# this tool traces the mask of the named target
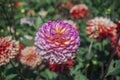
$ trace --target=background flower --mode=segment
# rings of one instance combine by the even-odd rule
[[[110,19],[101,17],[97,17],[93,19],[92,19],[87,22],[87,29],[86,27],[87,31],[87,32],[91,38],[93,38],[97,39],[102,40],[106,38],[108,38],[112,39],[116,34],[116,27],[117,27],[115,23],[113,23]]]
[[[19,43],[14,40],[12,40],[12,37],[8,36],[10,37],[1,37],[0,40],[0,66],[3,65],[7,64],[8,62],[16,56],[19,50]]]
[[[86,17],[86,16],[88,12],[88,7],[84,4],[80,4],[73,6],[70,10],[70,14],[72,18],[76,18],[77,19]]]
[[[64,62],[61,64],[56,63],[54,64],[50,64],[49,66],[50,70],[51,70],[58,73],[58,74],[66,72],[70,71],[69,70],[69,68],[73,67],[75,61],[74,60],[71,60]]]
[[[67,61],[68,60],[70,60],[74,58],[74,55],[72,54],[76,53],[77,49],[80,44],[78,32],[77,31],[71,24],[63,22],[62,20],[59,20],[55,21],[50,21],[46,23],[44,23],[37,33],[35,39],[35,44],[37,47],[37,53],[43,57],[45,59],[49,60],[50,64],[52,64],[56,63],[60,64]]]
[[[40,64],[41,62],[41,57],[37,55],[36,54],[35,49],[37,48],[33,47],[27,47],[23,50],[22,50],[20,58],[21,63],[24,64],[33,68]]]

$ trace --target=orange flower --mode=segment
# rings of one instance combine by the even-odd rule
[[[37,55],[36,54],[35,49],[37,48],[33,47],[27,47],[23,50],[22,50],[20,59],[21,63],[31,67],[33,68],[40,64],[41,62],[41,57]]]
[[[80,4],[73,6],[70,11],[70,14],[72,18],[76,18],[77,19],[86,17],[86,16],[88,12],[88,7],[84,4]]]
[[[19,1],[15,3],[15,7],[20,7],[22,4],[23,3]]]
[[[35,15],[35,11],[31,9],[28,11],[28,15],[30,16],[34,16]]]

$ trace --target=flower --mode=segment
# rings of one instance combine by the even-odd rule
[[[56,63],[54,64],[50,64],[49,66],[50,70],[51,70],[58,73],[58,74],[61,73],[69,71],[69,67],[70,69],[74,64],[75,61],[74,60],[71,60],[64,62],[61,64]]]
[[[120,58],[120,40],[119,40],[117,45],[116,48],[116,53],[119,58]],[[112,51],[115,47],[116,41],[117,40],[111,42],[111,49]],[[118,38],[117,37],[117,39],[118,39]]]
[[[38,14],[43,18],[47,16],[48,12],[44,10],[41,10]]]
[[[35,11],[32,9],[30,9],[27,14],[30,16],[34,16],[35,15]]]
[[[86,27],[87,31],[87,32],[91,38],[96,38],[94,39],[102,40],[106,38],[108,38],[112,39],[116,34],[116,27],[117,27],[115,23],[113,23],[110,19],[101,17],[97,17],[93,19],[92,19],[87,22],[87,29]]]
[[[117,56],[120,58],[120,41],[116,49]]]
[[[24,38],[29,39],[27,40],[32,40],[34,38],[30,35],[24,35]]]
[[[26,47],[21,43],[19,43],[19,49],[18,53],[15,58],[16,58],[16,60],[20,59],[21,55],[21,51]]]
[[[23,2],[18,1],[20,2],[15,2],[15,7],[19,7],[23,5]]]
[[[78,29],[78,25],[74,22],[71,20],[64,20],[65,23],[69,23],[70,24],[77,29]]]
[[[25,24],[29,24],[27,25],[32,26],[34,22],[34,17],[30,17],[28,18],[22,18],[20,19],[20,23],[21,25]]]
[[[88,11],[88,7],[84,4],[80,4],[73,6],[70,10],[70,14],[72,18],[76,18],[77,19],[86,17]]]
[[[71,9],[73,6],[74,5],[70,2],[66,4],[66,8],[69,9]]]
[[[62,20],[59,20],[55,21],[49,21],[46,23],[45,23],[41,26],[36,34],[35,41],[35,45],[37,46],[36,53],[42,56],[42,58],[48,60],[50,65],[57,63],[57,64],[61,64],[65,62],[74,58],[74,53],[76,53],[77,49],[80,44],[78,31],[74,28],[71,24],[63,22]]]
[[[24,64],[33,68],[37,66],[38,65],[40,65],[41,61],[41,57],[37,55],[36,54],[35,49],[37,48],[33,47],[27,47],[23,50],[22,50],[20,58],[20,62],[23,64]]]
[[[11,39],[13,38],[9,36],[10,37],[1,37],[0,40],[0,66],[3,65],[7,64],[7,62],[8,64],[10,60],[14,58],[15,58],[15,57],[17,54],[19,50],[19,43],[16,41]]]
[[[116,22],[117,28],[117,32],[119,32],[120,30],[120,21],[118,21]]]

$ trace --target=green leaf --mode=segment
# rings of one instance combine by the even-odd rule
[[[36,20],[35,26],[37,29],[41,26],[43,22],[41,18],[39,16]]]
[[[4,80],[13,80],[13,78],[14,78],[18,75],[16,74],[11,74],[5,77],[7,78]]]
[[[77,72],[74,78],[74,80],[88,80],[86,76],[84,75],[79,71],[80,72]]]
[[[44,70],[46,71],[40,73],[41,76],[45,78],[45,80],[52,80],[56,78],[58,76],[56,74],[52,72],[48,69]]]
[[[107,73],[107,77],[109,75],[116,75],[120,73],[120,60],[113,60],[110,65]]]

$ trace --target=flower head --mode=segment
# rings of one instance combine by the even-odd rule
[[[116,24],[115,24],[109,19],[101,17],[97,17],[93,19],[88,21],[87,24],[87,29],[86,27],[87,31],[87,32],[91,38],[93,38],[97,39],[102,40],[106,38],[108,38],[112,39],[116,34],[116,26],[117,28]]]
[[[76,18],[77,19],[86,17],[88,11],[88,7],[84,4],[79,4],[74,6],[73,6],[70,11],[71,16],[72,18]]]
[[[79,40],[79,36],[77,31],[71,24],[63,22],[62,20],[59,20],[55,21],[50,21],[46,23],[43,24],[38,31],[35,38],[35,44],[37,47],[37,53],[43,57],[44,59],[48,60],[50,64],[54,64],[56,63],[60,64],[69,60],[73,59],[75,57],[74,54],[75,52],[76,54],[77,49],[80,44]]]
[[[40,64],[41,62],[41,57],[37,55],[36,54],[35,49],[37,48],[33,47],[27,47],[23,50],[22,50],[20,58],[21,63],[24,64],[33,68]]]
[[[49,66],[50,70],[51,70],[58,73],[58,74],[61,73],[68,72],[69,71],[69,67],[70,69],[74,64],[75,61],[74,60],[70,60],[65,62],[64,62],[61,64],[56,63],[54,64],[50,64]]]
[[[19,43],[14,40],[12,40],[12,37],[8,36],[10,37],[1,37],[0,40],[0,65],[4,65],[8,63],[8,62],[16,56],[19,50]]]

